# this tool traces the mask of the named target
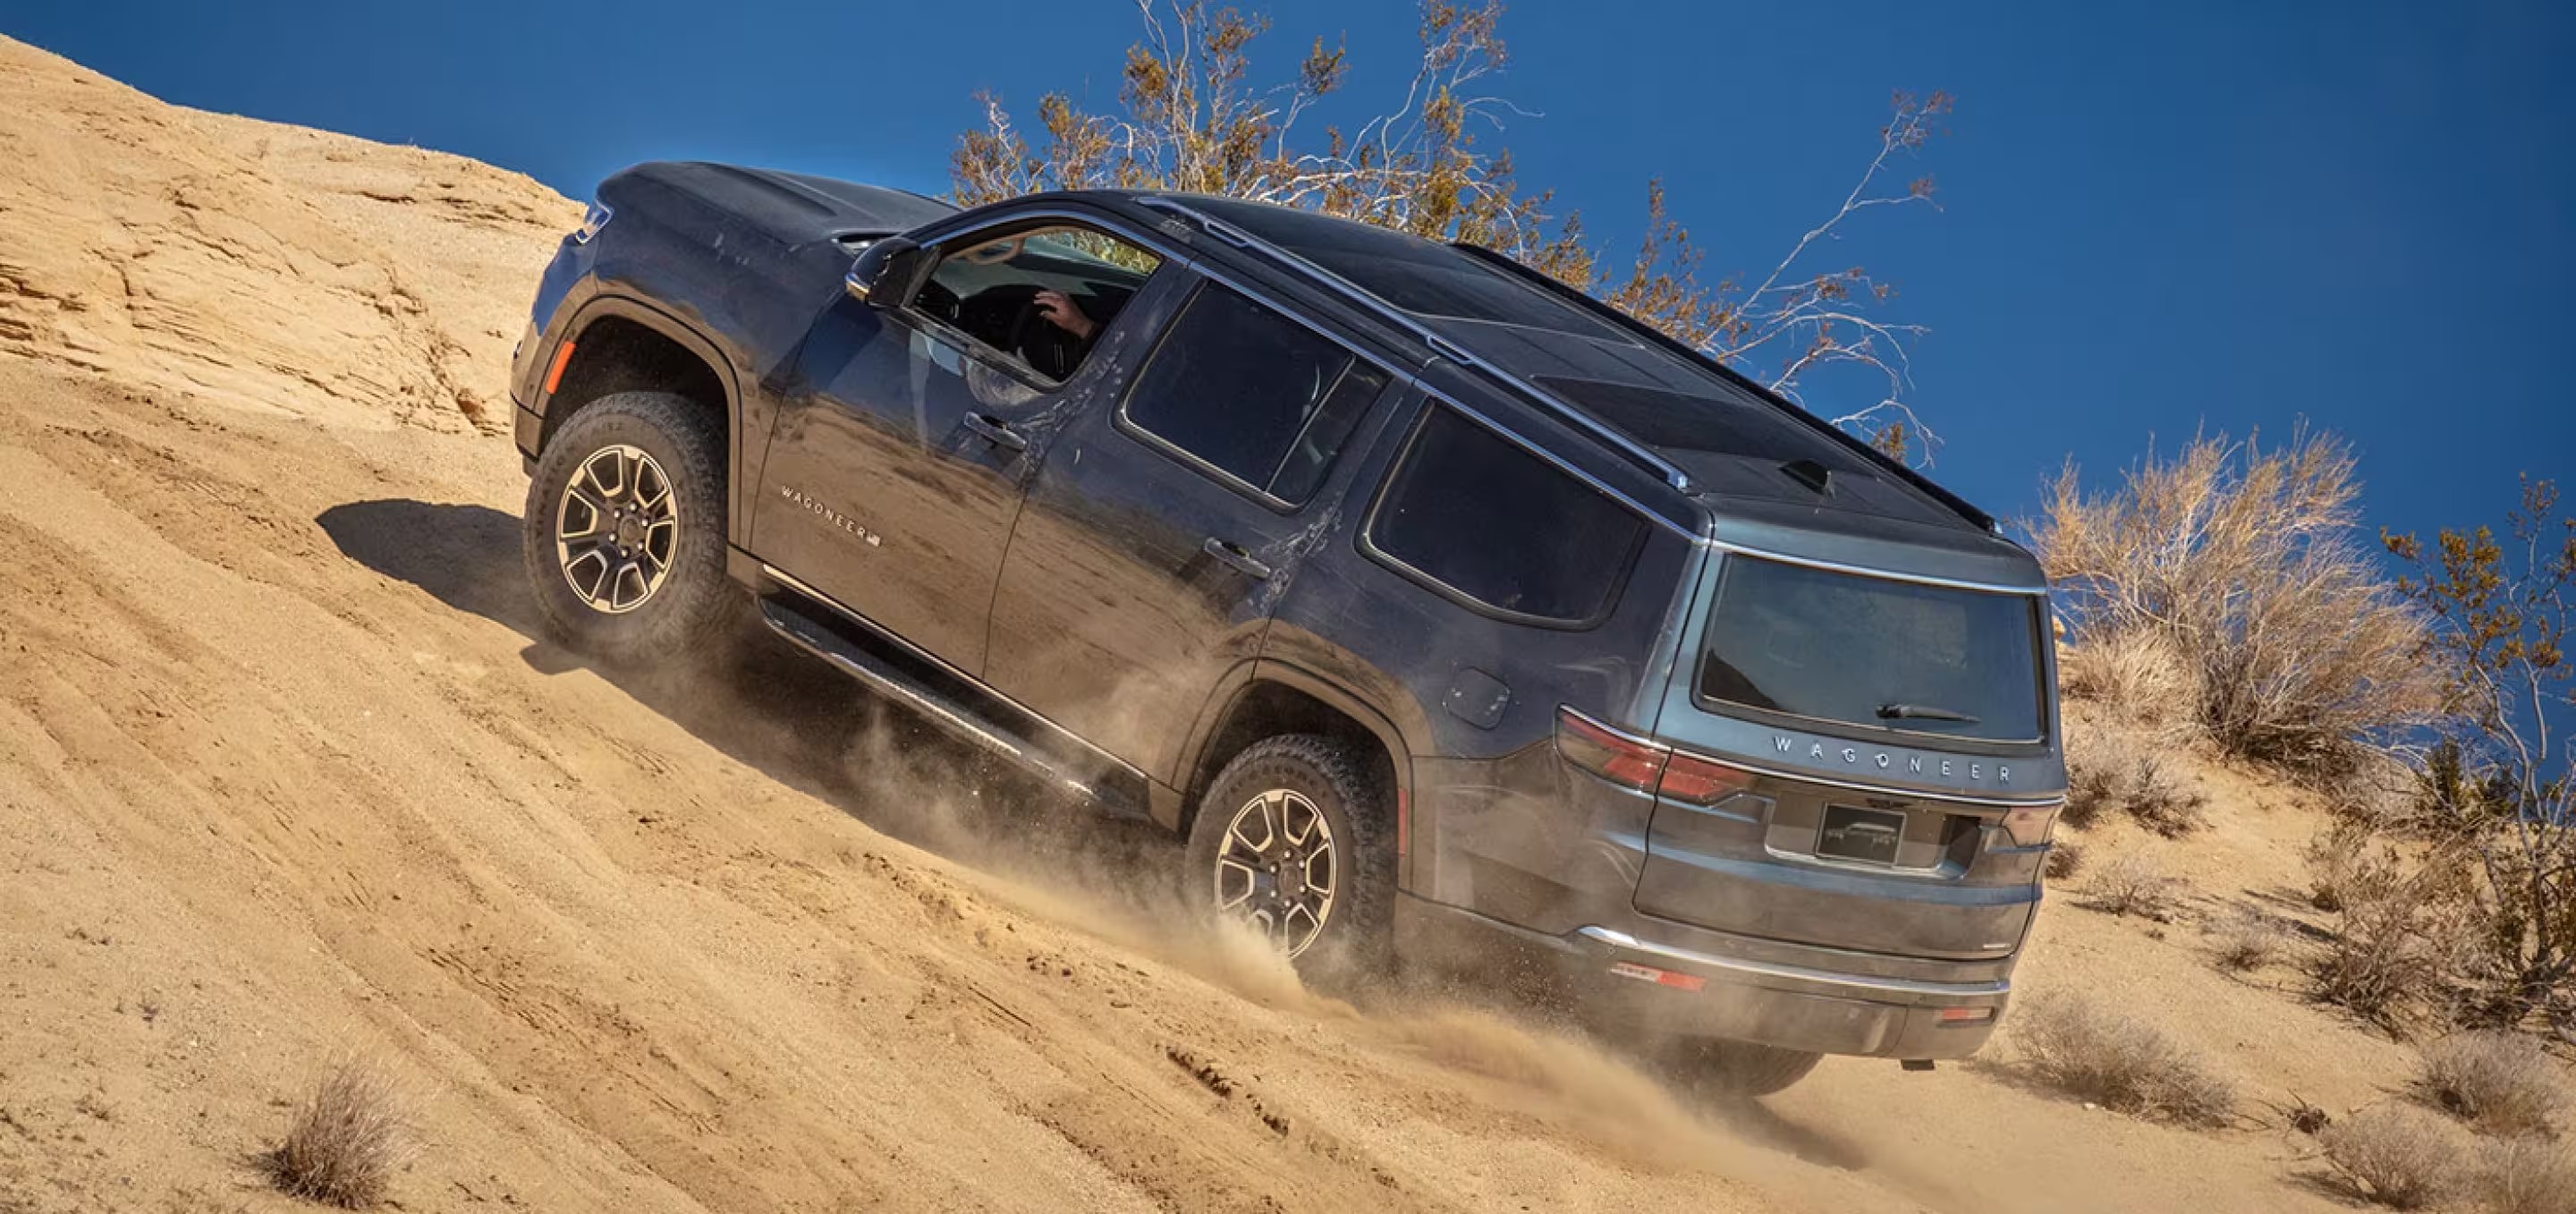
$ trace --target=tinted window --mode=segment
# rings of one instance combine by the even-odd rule
[[[1385,228],[1306,211],[1230,200],[1193,198],[1188,205],[1239,227],[1344,278],[1395,307],[1418,315],[1491,321],[1578,334],[1634,345],[1635,339],[1584,310],[1444,245]]]
[[[1508,440],[1449,409],[1433,409],[1396,473],[1371,525],[1370,540],[1377,549],[1467,597],[1496,608],[1555,621],[1590,621],[1607,605],[1643,533],[1645,523],[1626,508]]]
[[[1859,725],[1993,740],[2030,741],[2043,736],[2038,660],[2040,600],[2032,596],[1983,593],[1832,572],[1730,555],[1712,613],[1699,689],[1704,699]]]
[[[1252,486],[1289,502],[1301,501],[1319,486],[1335,452],[1387,381],[1384,374],[1325,337],[1229,289],[1209,283],[1196,294],[1174,322],[1132,388],[1123,411],[1132,424]]]

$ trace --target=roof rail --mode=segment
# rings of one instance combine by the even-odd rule
[[[1286,249],[1171,198],[1155,195],[1136,195],[1133,200],[1140,205],[1187,218],[1224,243],[1260,253],[1321,284],[1352,297],[1383,320],[1422,340],[1437,356],[1508,383],[1559,418],[1610,446],[1614,452],[1662,478],[1671,488],[1686,492],[1692,487],[1686,472],[1661,454],[1549,392],[1480,357],[1351,281]]]
[[[1450,246],[1518,276],[1697,363],[1756,395],[1759,399],[1905,481],[1980,528],[2000,535],[1997,519],[1921,473],[1698,350],[1569,285],[1530,268],[1498,252],[1469,243],[1455,242]]]

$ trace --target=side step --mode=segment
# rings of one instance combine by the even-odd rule
[[[1023,730],[999,720],[996,713],[972,703],[972,690],[942,688],[937,679],[913,671],[855,641],[791,602],[772,596],[759,599],[761,619],[778,637],[824,660],[874,690],[913,709],[931,723],[1055,785],[1092,800],[1112,814],[1145,816],[1143,789],[1067,756],[1062,748],[1050,748],[1032,734],[1046,726]]]

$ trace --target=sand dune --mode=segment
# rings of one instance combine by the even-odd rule
[[[581,207],[522,177],[454,156],[167,106],[38,49],[0,44],[0,713],[0,1212],[290,1210],[252,1163],[281,1133],[290,1103],[335,1055],[379,1058],[403,1085],[423,1148],[395,1188],[403,1210],[1971,1210],[2335,1208],[2300,1180],[2299,1142],[2264,1128],[2190,1134],[2083,1110],[1986,1063],[1908,1076],[1889,1063],[1829,1062],[1810,1084],[1759,1106],[1695,1106],[1565,1032],[1411,995],[1354,1007],[1303,992],[1276,963],[1218,940],[1175,937],[1152,911],[1162,845],[975,774],[824,672],[755,643],[704,673],[647,678],[593,670],[542,643],[517,570],[518,459],[505,437],[504,363],[536,274]],[[2214,974],[2185,926],[2161,937],[2057,904],[2028,973],[2033,987],[2101,992],[2194,1037],[2254,1087],[2347,1106],[2372,1100],[2402,1052],[2272,988]],[[2283,886],[2313,814],[2296,796],[2213,771],[2227,813],[2197,855],[2211,903]]]

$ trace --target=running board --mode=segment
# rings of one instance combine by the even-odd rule
[[[768,628],[786,641],[823,660],[882,695],[906,705],[934,725],[1001,758],[1046,781],[1098,803],[1106,811],[1124,816],[1146,816],[1143,790],[1100,770],[1090,770],[970,702],[969,695],[952,692],[855,641],[778,596],[759,599],[760,616]]]

